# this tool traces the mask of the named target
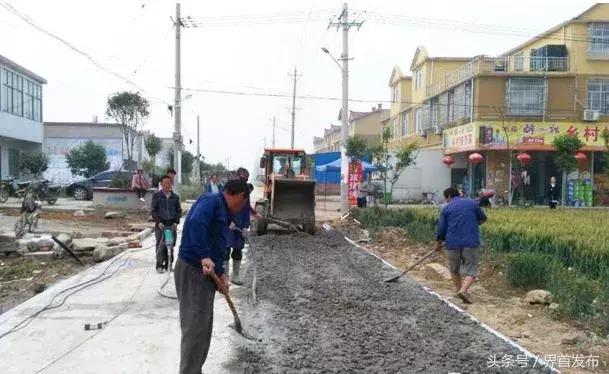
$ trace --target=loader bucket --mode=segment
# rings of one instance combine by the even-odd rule
[[[282,221],[289,222],[296,225],[302,225],[305,231],[310,232],[314,231],[315,217],[315,181],[310,180],[288,179],[274,179],[273,195],[272,200],[271,213],[272,217]]]

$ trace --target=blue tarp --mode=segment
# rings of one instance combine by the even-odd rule
[[[340,171],[328,172],[321,172],[314,170],[316,180],[318,184],[340,184]],[[318,153],[313,156],[314,157],[315,165],[319,166],[327,164],[340,158],[340,152],[324,152],[322,153]]]
[[[316,166],[316,171],[319,172],[327,172],[336,171],[340,172],[341,166],[341,161],[342,160],[338,159],[336,160],[324,165]],[[362,169],[364,173],[374,172],[378,169],[373,165],[365,161],[362,161]]]

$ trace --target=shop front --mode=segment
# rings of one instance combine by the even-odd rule
[[[444,153],[453,159],[452,184],[465,192],[467,196],[474,197],[483,189],[493,190],[495,203],[502,205],[516,202],[532,204],[547,204],[550,199],[550,187],[553,182],[558,187],[560,198],[564,189],[565,204],[573,206],[609,205],[609,196],[605,196],[609,182],[605,176],[602,159],[606,150],[601,134],[606,129],[605,125],[586,123],[482,122],[475,122],[445,130],[443,136]],[[578,136],[586,145],[573,156],[577,159],[578,170],[566,175],[559,171],[556,165],[554,148],[552,144],[555,137],[564,134]]]

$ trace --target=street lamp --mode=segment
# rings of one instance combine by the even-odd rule
[[[349,119],[348,98],[348,53],[347,44],[344,40],[343,47],[343,54],[340,59],[342,62],[342,66],[334,56],[330,52],[327,48],[321,46],[321,50],[331,58],[340,68],[342,75],[342,90],[341,131],[341,181],[340,185],[341,201],[341,213],[346,214],[349,208],[348,189],[348,158],[346,154],[346,147],[348,139],[348,123]]]

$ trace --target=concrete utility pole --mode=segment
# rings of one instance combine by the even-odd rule
[[[349,162],[346,153],[346,146],[348,139],[349,108],[348,105],[348,88],[349,70],[348,63],[349,59],[348,44],[348,37],[349,29],[354,26],[360,28],[363,22],[349,22],[348,2],[343,4],[343,10],[338,18],[338,22],[330,22],[328,28],[335,26],[337,30],[342,28],[343,44],[343,50],[341,58],[343,64],[342,69],[342,105],[341,118],[342,122],[341,127],[341,182],[340,186],[341,198],[341,211],[344,215],[349,210],[348,188],[348,168]]]
[[[273,118],[273,124],[272,141],[272,147],[275,148],[276,146],[276,140],[275,142],[276,136],[275,138],[276,130],[276,119],[274,115]]]
[[[177,174],[176,177],[175,189],[179,191],[179,186],[182,182],[181,163],[181,147],[182,143],[181,130],[181,27],[183,27],[180,12],[180,3],[176,3],[176,13],[174,22],[175,32],[175,97],[174,120],[174,131],[173,135],[174,143],[174,168]]]
[[[198,179],[200,183],[201,181],[200,164],[201,160],[200,145],[200,119],[198,114],[197,116],[197,164],[196,162],[197,167],[195,175],[198,176]]]
[[[293,74],[289,74],[293,79],[293,95],[292,110],[291,114],[292,118],[291,133],[291,148],[294,149],[294,144],[295,122],[295,113],[296,109],[295,105],[296,95],[296,85],[298,77],[302,75],[297,75],[297,70],[295,66]]]

